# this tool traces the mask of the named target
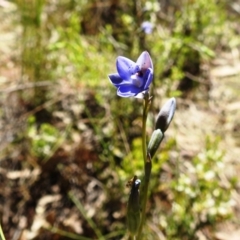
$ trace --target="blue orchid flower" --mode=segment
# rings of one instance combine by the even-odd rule
[[[135,62],[125,57],[119,56],[116,61],[117,73],[113,73],[108,76],[111,82],[117,89],[117,95],[121,97],[128,97],[143,98],[145,94],[149,91],[149,86],[153,79],[153,66],[151,58],[148,52],[144,51],[139,57],[136,62]]]

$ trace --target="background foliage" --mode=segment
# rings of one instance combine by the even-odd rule
[[[222,54],[239,52],[239,2],[223,0],[183,0],[179,1],[151,0],[147,1],[141,0],[130,1],[124,0],[85,1],[65,0],[56,1],[40,0],[15,0],[10,2],[0,1],[2,27],[0,31],[4,40],[1,46],[0,107],[0,203],[1,224],[7,239],[127,239],[125,229],[126,204],[129,191],[125,183],[135,175],[140,175],[142,167],[141,144],[141,101],[136,99],[120,99],[107,79],[107,74],[115,72],[115,59],[119,54],[135,60],[143,50],[148,50],[153,58],[155,77],[152,89],[153,102],[148,122],[148,132],[150,136],[155,117],[166,98],[176,96],[178,108],[174,121],[161,149],[154,160],[148,209],[148,218],[144,239],[224,239],[218,230],[227,224],[238,230],[235,194],[239,192],[237,174],[226,171],[228,164],[239,166],[234,157],[229,157],[225,138],[228,129],[230,133],[229,139],[234,139],[234,144],[239,145],[239,121],[234,118],[228,119],[227,110],[219,107],[218,99],[240,102],[233,97],[239,95],[239,88],[233,87],[234,93],[226,91],[220,94],[214,90],[222,84],[212,78],[211,72]],[[150,21],[153,27],[151,34],[146,34],[140,26],[145,21]],[[235,77],[228,80],[236,85]]]

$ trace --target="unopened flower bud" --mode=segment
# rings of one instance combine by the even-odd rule
[[[176,102],[175,98],[172,98],[168,100],[161,109],[157,117],[155,129],[160,129],[162,132],[163,133],[166,131],[169,125],[170,124],[175,112],[176,106]]]
[[[157,150],[160,145],[160,142],[161,144],[163,138],[163,134],[161,130],[159,129],[155,129],[153,133],[150,140],[148,145],[148,149],[147,150],[150,155],[151,158],[153,158]]]
[[[141,219],[140,212],[140,203],[139,188],[141,181],[135,177],[134,178],[132,184],[131,190],[128,202],[127,213],[127,227],[131,235],[135,236],[137,232],[140,224],[140,217]]]

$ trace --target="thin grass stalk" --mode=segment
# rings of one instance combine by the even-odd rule
[[[1,223],[0,225],[0,240],[5,240],[5,237],[2,230]]]
[[[92,219],[88,217],[84,209],[82,204],[80,202],[74,195],[72,192],[68,192],[70,193],[68,194],[70,198],[76,206],[80,212],[86,220],[91,228],[92,228],[96,235],[99,240],[105,240],[103,236],[96,225]]]

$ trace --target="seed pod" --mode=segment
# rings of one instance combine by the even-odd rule
[[[140,206],[139,187],[141,182],[138,178],[137,180],[136,175],[133,180],[130,194],[128,202],[127,213],[127,227],[131,235],[135,236],[137,232],[140,224],[141,213],[140,212]]]
[[[153,133],[150,140],[148,145],[148,149],[147,150],[150,155],[151,158],[153,158],[158,148],[159,147],[164,135],[163,134],[161,130],[159,129],[155,129]]]

